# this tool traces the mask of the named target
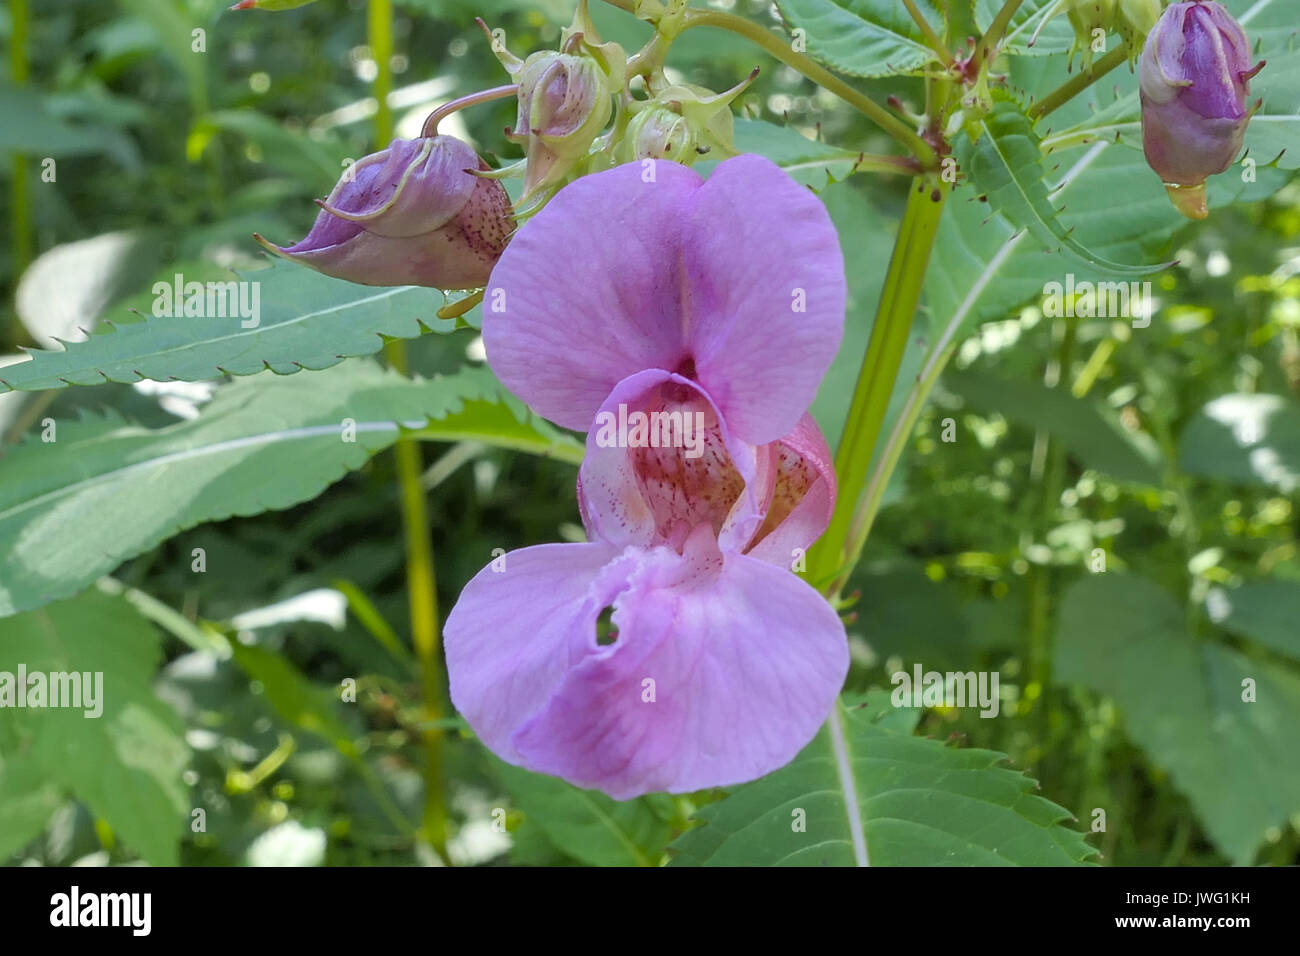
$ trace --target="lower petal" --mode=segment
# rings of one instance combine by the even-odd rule
[[[657,548],[615,601],[616,641],[573,666],[546,706],[514,736],[514,745],[531,769],[560,776],[579,786],[600,789],[619,800],[658,791],[683,792],[741,783],[764,775],[786,764],[811,740],[831,710],[849,667],[847,639],[838,615],[815,590],[789,571],[744,555],[722,553],[708,543],[693,538],[684,557]]]
[[[601,570],[617,557],[617,551],[601,544],[550,544],[514,551],[497,558],[467,584],[447,619],[444,632],[451,701],[489,749],[510,763],[523,763],[510,740],[515,731],[544,706],[562,682],[572,662],[570,652],[578,636],[595,633],[596,620],[610,596],[600,594]]]

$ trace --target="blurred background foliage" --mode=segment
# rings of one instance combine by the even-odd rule
[[[1104,319],[1047,319],[1034,303],[975,329],[921,419],[855,578],[852,690],[885,686],[898,668],[998,670],[1002,676],[1002,716],[982,721],[973,710],[926,712],[919,733],[1003,751],[1088,830],[1096,807],[1106,809],[1107,829],[1088,838],[1110,866],[1297,862],[1300,818],[1270,828],[1257,847],[1207,818],[1233,817],[1254,788],[1294,794],[1297,752],[1277,754],[1276,779],[1241,779],[1260,766],[1232,764],[1233,733],[1207,715],[1206,766],[1171,775],[1158,741],[1133,731],[1143,705],[1087,657],[1124,653],[1116,633],[1167,626],[1150,603],[1095,589],[1095,560],[1164,592],[1187,626],[1179,640],[1220,645],[1265,663],[1289,689],[1297,685],[1300,556],[1296,555],[1300,425],[1277,417],[1274,480],[1234,473],[1202,413],[1220,395],[1265,394],[1300,400],[1300,190],[1293,184],[1266,201],[1217,211],[1207,225],[1184,229],[1175,244],[1178,266],[1154,280],[1158,306],[1147,330]],[[409,663],[400,521],[391,458],[381,455],[307,505],[191,529],[119,569],[115,588],[180,612],[174,629],[117,634],[111,613],[82,607],[97,640],[135,640],[179,742],[177,808],[204,808],[205,827],[179,822],[160,840],[122,818],[110,799],[59,784],[0,808],[0,858],[51,864],[175,860],[192,865],[430,863],[414,836],[423,803],[418,682]],[[0,11],[10,75],[0,84],[0,146],[21,158],[0,169],[0,218],[12,231],[0,254],[0,356],[148,306],[150,284],[179,272],[200,280],[260,262],[253,230],[281,243],[303,234],[346,161],[373,151],[375,66],[361,0],[326,0],[281,14],[227,12],[220,0],[45,0]],[[444,770],[457,864],[657,863],[690,806],[667,798],[596,807],[565,785],[503,767],[449,722]],[[494,550],[580,537],[570,465],[464,443],[427,448],[430,515],[443,613]],[[433,105],[504,80],[473,17],[503,28],[516,54],[554,45],[572,11],[568,0],[396,0],[393,111],[398,135],[413,135]],[[853,149],[887,150],[878,132],[826,94],[730,35],[699,29],[675,45],[670,63],[689,81],[722,90],[762,65],[743,111]],[[854,287],[849,342],[865,342],[903,183],[857,175],[823,193],[841,230]],[[106,406],[149,426],[175,421],[194,394],[109,385],[0,399],[0,430],[8,439]],[[517,157],[501,132],[514,121],[510,103],[462,112],[448,128],[501,162]],[[481,359],[473,329],[410,341],[412,368],[426,376]],[[1137,689],[1172,714],[1195,692],[1156,661]],[[1208,811],[1188,801],[1196,773],[1238,775],[1225,802]],[[201,650],[202,621],[257,635],[223,660]],[[637,47],[643,26],[599,4],[594,12],[607,37]],[[242,616],[323,588],[351,599],[349,615],[327,593],[277,615]],[[916,81],[896,78],[862,85],[918,103]],[[1227,597],[1244,582],[1260,583],[1253,620]],[[830,379],[821,404],[846,407],[851,380]],[[738,0],[717,5],[774,23],[768,4]],[[12,48],[16,29],[26,29],[25,70]],[[340,702],[339,686],[356,679],[356,703]],[[206,572],[193,573],[193,549],[205,550]],[[43,158],[55,160],[56,181],[42,181]],[[598,820],[614,813],[620,838]],[[504,813],[509,837],[492,825]]]

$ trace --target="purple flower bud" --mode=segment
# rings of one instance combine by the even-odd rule
[[[1149,35],[1140,59],[1140,79],[1144,149],[1149,166],[1163,179],[1175,205],[1188,218],[1203,219],[1208,215],[1204,185],[1208,176],[1224,172],[1240,155],[1251,111],[1246,108],[1250,80],[1265,64],[1251,67],[1249,42],[1240,26],[1219,3],[1208,0],[1172,3]]]
[[[489,169],[469,145],[452,137],[441,135],[411,140],[394,140],[387,149],[358,160],[331,192],[307,237],[291,247],[279,247],[255,236],[266,249],[335,277],[367,285],[421,285],[447,290],[483,287],[513,228],[509,198],[499,181],[473,175],[471,171]]]
[[[517,123],[511,137],[525,145],[528,156],[524,195],[531,195],[538,189],[558,183],[585,154],[609,120],[612,110],[610,79],[594,58],[567,53],[543,52],[529,56],[517,73],[519,86]]]

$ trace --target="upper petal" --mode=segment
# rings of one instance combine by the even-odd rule
[[[653,791],[685,792],[745,782],[775,770],[793,758],[816,733],[832,707],[848,669],[847,641],[841,620],[818,593],[790,572],[747,556],[696,547],[684,558],[661,550],[616,599],[613,620],[619,631],[613,644],[590,653],[568,673],[548,704],[514,736],[514,745],[529,767],[624,800]]]
[[[769,160],[755,155],[742,155],[721,163],[695,198],[682,249],[687,274],[682,286],[691,292],[688,340],[698,377],[738,437],[757,446],[777,439],[792,430],[813,401],[817,389],[837,351],[842,336],[847,295],[843,256],[835,228],[822,202]]]
[[[684,355],[674,279],[681,220],[689,199],[702,181],[700,175],[676,164],[659,164],[653,182],[643,182],[641,164],[630,164],[581,178],[562,189],[546,207],[519,230],[492,271],[485,297],[482,331],[489,364],[508,389],[543,416],[563,426],[584,431],[614,386],[627,376],[651,367],[676,371]]]
[[[548,206],[521,229],[494,269],[487,293],[482,331],[489,361],[506,386],[542,415],[566,427],[584,429],[616,383],[642,369],[658,368],[696,378],[709,393],[737,436],[750,444],[764,444],[790,431],[810,404],[841,338],[846,294],[843,260],[834,228],[822,204],[767,159],[743,155],[720,164],[707,182],[685,167],[665,161],[633,163],[580,179],[562,190]]]

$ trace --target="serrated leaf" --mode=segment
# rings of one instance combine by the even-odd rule
[[[151,684],[162,655],[157,632],[126,600],[91,591],[44,609],[0,620],[0,670],[15,674],[21,664],[29,674],[58,672],[103,675],[96,695],[102,711],[98,717],[88,717],[85,697],[80,707],[6,709],[1,715],[8,718],[17,741],[16,753],[34,758],[45,779],[67,790],[105,820],[128,846],[154,865],[175,865],[189,810],[188,791],[181,777],[190,757],[179,718],[152,693]]]
[[[861,77],[875,77],[914,72],[937,56],[925,44],[920,31],[904,6],[896,0],[776,0],[778,9],[789,28],[803,30],[807,53],[817,60],[843,73]],[[931,25],[941,32],[943,20],[930,0],[917,0],[917,7]]]
[[[976,143],[963,133],[956,144],[955,151],[960,169],[977,191],[987,196],[990,207],[1018,228],[1026,229],[1045,248],[1065,250],[1085,265],[1123,275],[1145,275],[1163,268],[1166,264],[1132,265],[1108,259],[1087,248],[1060,222],[1046,183],[1039,138],[1030,119],[1012,102],[1000,101],[982,124],[982,134]]]
[[[1047,282],[1065,282],[1068,273],[1078,272],[1078,280],[1094,282],[1125,278],[1100,269],[1080,269],[1064,257],[1046,252],[1028,235],[963,189],[950,200],[940,227],[925,285],[926,300],[933,314],[945,323],[937,334],[944,344],[961,340],[979,323],[1004,317],[1011,311],[1042,296]],[[1052,172],[1052,196],[1057,205],[1065,202],[1079,241],[1111,258],[1151,259],[1168,254],[1173,235],[1190,224],[1174,209],[1140,151],[1100,141],[1082,150],[1073,150],[1051,157],[1060,167]],[[1259,183],[1249,185],[1236,176],[1214,177],[1210,183],[1211,206],[1217,209],[1245,199],[1263,198],[1285,185],[1286,174],[1260,168]]]
[[[527,823],[535,823],[560,850],[588,864],[598,866],[657,866],[669,833],[669,826],[651,804],[654,796],[619,802],[598,791],[582,790],[554,777],[533,773],[494,759],[493,764],[517,807],[525,814]]]
[[[1288,494],[1300,487],[1300,404],[1278,395],[1236,394],[1221,396],[1210,402],[1191,419],[1180,437],[1180,465],[1190,474],[1246,484],[1272,487]]]
[[[858,707],[838,708],[832,720],[840,720],[844,736],[838,742],[829,724],[791,764],[703,808],[698,815],[704,822],[673,843],[674,865],[863,865],[864,859],[871,865],[1069,865],[1085,861],[1094,853],[1080,834],[1061,825],[1070,816],[1066,810],[1031,792],[1036,784],[1026,775],[998,766],[1006,757],[990,751],[956,748],[909,734],[914,719],[899,715],[882,691]]]
[[[155,317],[96,334],[84,341],[69,343],[64,351],[35,351],[30,361],[7,367],[0,376],[0,391],[62,388],[66,385],[94,385],[107,381],[130,383],[143,379],[196,381],[218,378],[226,374],[247,375],[269,369],[280,374],[328,368],[349,357],[373,354],[382,349],[383,337],[411,338],[420,335],[424,327],[448,332],[455,328],[455,322],[435,318],[445,299],[435,290],[417,287],[378,288],[346,282],[292,264],[278,263],[268,269],[240,276],[246,287],[232,298],[226,283],[225,299],[213,296],[213,309],[223,315],[202,317]],[[242,307],[251,312],[255,293],[260,307],[257,327],[243,328]],[[158,290],[161,312],[174,306],[175,292]]]
[[[576,462],[581,460],[582,446],[507,398],[487,368],[470,368],[428,381],[410,380],[366,362],[353,362],[332,370],[296,377],[241,381],[222,387],[197,419],[151,430],[112,417],[57,424],[54,443],[32,438],[0,458],[0,598],[0,616],[26,610],[70,594],[134,556],[185,529],[204,522],[284,508],[308,500],[398,438],[397,422],[425,428],[423,436],[447,441],[468,438]],[[355,441],[344,439],[347,419],[355,423]]]
[[[943,377],[944,386],[977,407],[1031,428],[1044,430],[1060,441],[1083,465],[1103,472],[1117,479],[1158,486],[1162,483],[1158,447],[1147,437],[1126,432],[1114,417],[1105,413],[1102,405],[1072,396],[1066,389],[1048,387],[1040,383],[1006,380],[972,371],[949,370]]]
[[[1056,654],[1057,679],[1080,683],[1115,699],[1122,713],[1126,733],[1159,766],[1168,771],[1176,787],[1188,796],[1212,841],[1237,864],[1248,864],[1271,827],[1283,827],[1300,808],[1300,764],[1295,759],[1295,728],[1300,725],[1300,679],[1292,672],[1187,634],[1187,612],[1160,587],[1136,576],[1108,573],[1082,578],[1067,590],[1061,605]],[[1246,680],[1252,681],[1254,700],[1246,701]]]

